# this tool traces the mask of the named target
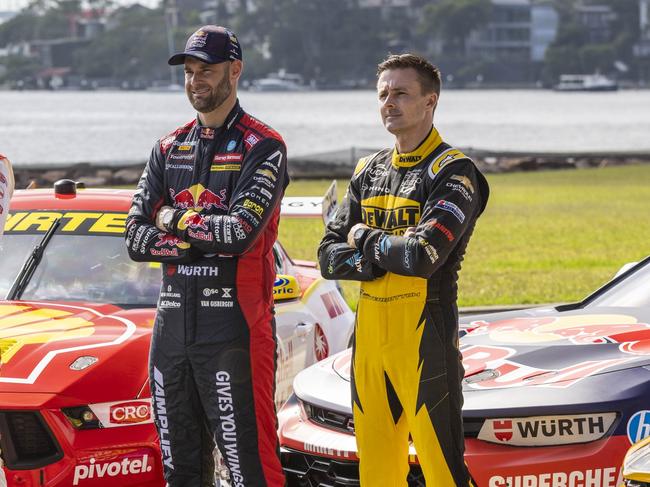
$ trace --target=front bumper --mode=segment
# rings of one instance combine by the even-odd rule
[[[358,461],[334,459],[285,448],[281,448],[281,460],[288,484],[293,487],[341,487],[360,486]],[[409,487],[426,487],[419,464],[411,464],[407,481]]]
[[[620,466],[630,443],[626,435],[615,435],[587,443],[558,446],[530,447],[510,446],[491,443],[465,436],[465,460],[476,485],[483,487],[584,487],[588,486],[617,487],[621,485]],[[305,487],[338,487],[359,485],[358,461],[356,443],[353,434],[321,425],[308,419],[301,404],[295,400],[287,403],[279,413],[281,454],[283,467],[292,486]],[[424,485],[414,449],[409,457],[410,464],[409,487]]]
[[[60,409],[7,409],[0,407],[0,443],[5,464],[4,469],[9,486],[32,487],[68,487],[73,486],[106,487],[119,485],[125,487],[159,487],[162,483],[162,468],[155,429],[151,423],[117,428],[103,428],[84,430],[76,430],[66,418]]]

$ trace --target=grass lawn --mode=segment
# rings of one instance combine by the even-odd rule
[[[639,260],[650,254],[650,164],[596,169],[566,170],[488,175],[491,192],[489,205],[478,223],[468,249],[460,277],[459,306],[566,302],[580,299],[605,282],[626,262]],[[322,222],[313,220],[284,218],[280,226],[280,240],[294,258],[315,260],[317,246],[323,233]],[[297,196],[322,195],[330,181],[295,181],[290,184],[286,195]],[[347,286],[347,298],[356,305],[354,286]],[[339,202],[345,190],[348,181],[339,181]]]

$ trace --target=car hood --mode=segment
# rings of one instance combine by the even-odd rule
[[[12,397],[20,404],[28,405],[45,397],[55,397],[63,403],[90,403],[136,397],[147,380],[147,361],[154,310],[126,310],[110,305],[14,301],[0,301],[0,393],[3,398]]]
[[[606,403],[608,397],[620,399],[647,377],[650,364],[650,314],[648,310],[635,308],[601,308],[558,311],[552,308],[540,308],[530,310],[475,317],[465,321],[465,326],[472,331],[459,340],[466,372],[463,384],[465,402],[464,411],[495,409],[511,408],[524,409],[533,405],[555,407],[571,402],[579,409],[584,403]],[[346,350],[301,372],[293,383],[296,394],[302,399],[339,412],[350,412],[350,374],[351,350]],[[628,371],[626,382],[612,380],[607,373]],[[641,368],[643,377],[636,372]]]

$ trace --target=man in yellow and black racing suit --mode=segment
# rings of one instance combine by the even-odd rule
[[[463,458],[464,440],[461,414],[463,369],[458,348],[457,274],[477,218],[485,208],[489,191],[487,182],[469,158],[443,142],[430,117],[427,134],[407,152],[398,150],[406,145],[400,127],[389,118],[409,117],[409,100],[402,105],[399,99],[412,80],[418,83],[419,72],[410,67],[411,60],[401,55],[387,58],[388,68],[380,72],[378,90],[384,126],[397,137],[396,146],[360,160],[351,179],[346,196],[319,247],[319,258],[322,275],[329,279],[362,280],[357,313],[352,369],[352,402],[360,463],[361,487],[398,487],[407,486],[409,433],[412,437],[428,487],[473,486]],[[397,73],[397,80],[384,78]]]

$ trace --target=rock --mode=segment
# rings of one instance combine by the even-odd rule
[[[109,179],[105,177],[91,176],[82,176],[77,179],[78,182],[82,182],[88,187],[94,187],[109,186]]]
[[[60,179],[67,178],[67,170],[49,170],[39,175],[34,173],[33,177],[35,177],[39,180],[43,182],[45,186],[50,185]]]
[[[114,171],[109,169],[100,169],[95,172],[95,176],[98,177],[105,178],[110,181],[111,179],[112,181]]]
[[[112,175],[113,182],[116,184],[134,184],[138,182],[142,174],[143,168],[125,168],[117,171]]]

